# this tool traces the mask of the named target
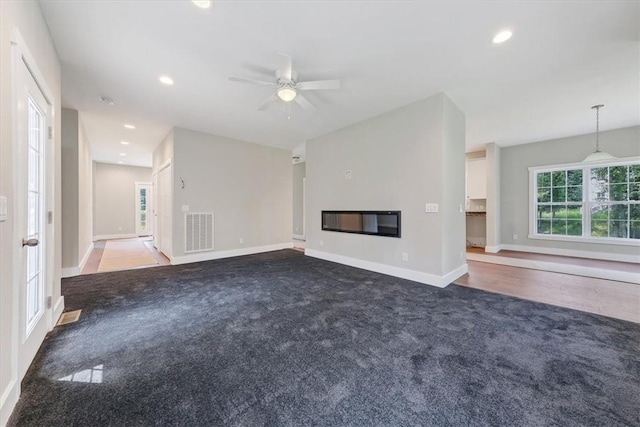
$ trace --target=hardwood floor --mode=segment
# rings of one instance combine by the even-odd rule
[[[94,247],[81,273],[81,275],[97,273],[107,240],[103,240],[94,242]],[[163,254],[158,251],[153,245],[153,241],[149,238],[138,238],[138,240],[144,243],[144,244],[158,263],[156,266],[165,265],[169,265],[170,263],[169,259]]]
[[[516,267],[472,261],[468,261],[469,273],[455,282],[460,285],[534,301],[583,311],[640,323],[640,285],[629,283]]]
[[[468,260],[469,273],[456,281],[459,285],[507,295],[533,301],[545,303],[630,321],[640,323],[640,285],[553,272]],[[97,241],[91,254],[81,274],[96,274],[103,252],[106,241]],[[170,265],[169,259],[155,249],[151,240],[147,239],[144,242],[160,265]],[[593,261],[573,258],[574,262],[589,264]],[[537,257],[537,254],[528,254],[519,253],[523,257]],[[603,265],[626,264],[597,261]],[[484,253],[483,249],[473,248],[475,253]],[[299,244],[297,250],[303,250],[303,244]],[[638,268],[634,264],[629,268]]]

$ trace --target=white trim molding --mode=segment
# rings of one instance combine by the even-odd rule
[[[523,252],[528,252],[553,255],[602,260],[635,263],[640,263],[640,255],[623,254],[619,254],[603,252],[588,251],[569,249],[563,249],[544,247],[527,246],[519,245],[503,244],[499,247],[503,250],[509,250]]]
[[[84,268],[92,251],[94,247],[93,241],[89,246],[80,263],[79,266],[75,267],[61,268],[61,277],[64,278],[79,276]]]
[[[484,251],[490,253],[497,253],[501,250],[503,249],[502,245],[498,245],[494,246],[485,246]]]
[[[13,410],[13,409],[17,403],[20,393],[20,386],[19,382],[14,379],[12,379],[7,386],[0,396],[0,426],[4,426],[6,425]]]
[[[497,255],[489,255],[474,253],[467,253],[468,260],[508,266],[538,270],[579,276],[626,282],[636,284],[640,284],[640,274],[633,272],[617,270],[611,270],[599,268],[554,262],[508,257]]]
[[[134,238],[138,237],[138,235],[134,233],[129,233],[125,234],[121,234],[101,235],[93,236],[93,241],[104,240],[122,239],[127,238]]]
[[[293,239],[298,240],[304,241],[306,240],[304,235],[298,234],[293,234]]]
[[[60,296],[60,298],[55,303],[52,315],[52,324],[49,329],[53,329],[57,323],[61,315],[64,310],[65,305],[64,304],[64,296]]]
[[[371,271],[434,286],[443,288],[450,284],[458,278],[467,273],[469,267],[466,263],[442,276],[392,266],[331,253],[310,249],[305,249],[305,255],[312,257]]]
[[[285,249],[293,248],[293,243],[291,242],[246,248],[218,251],[213,251],[196,253],[187,255],[170,257],[171,265],[177,265],[226,258],[253,254],[280,250]]]

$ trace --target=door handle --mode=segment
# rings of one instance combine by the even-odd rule
[[[22,242],[22,246],[28,246],[33,247],[38,245],[39,244],[39,240],[34,238],[33,239],[29,239],[27,240],[23,239]]]

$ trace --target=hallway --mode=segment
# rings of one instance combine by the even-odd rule
[[[126,270],[159,266],[170,264],[169,259],[153,247],[153,241],[152,237],[139,237],[137,238],[106,240],[102,240],[94,242],[94,248],[81,274],[89,274],[113,271]]]

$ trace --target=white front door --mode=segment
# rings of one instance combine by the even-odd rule
[[[135,196],[136,234],[139,236],[147,236],[152,234],[152,219],[153,217],[151,213],[152,201],[152,187],[151,183],[145,182],[135,182]]]
[[[47,220],[51,182],[47,178],[49,160],[51,153],[49,138],[49,115],[50,107],[28,68],[21,61],[18,82],[17,116],[18,136],[17,158],[16,219],[20,249],[18,253],[21,267],[19,302],[21,343],[19,362],[19,370],[22,377],[33,359],[49,328],[50,307],[47,306],[47,297],[50,293],[50,267],[48,247],[52,244]]]

